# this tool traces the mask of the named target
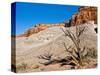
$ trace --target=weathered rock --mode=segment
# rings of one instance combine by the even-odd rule
[[[23,34],[16,36],[19,37],[27,37],[31,35],[39,32],[53,26],[59,26],[64,27],[66,25],[64,24],[38,24],[34,27],[29,29]]]
[[[81,24],[86,23],[89,21],[94,21],[95,24],[97,24],[97,8],[96,7],[92,7],[84,6],[86,7],[83,6],[79,8],[79,12],[74,14],[71,19],[70,22],[70,26],[73,26]]]

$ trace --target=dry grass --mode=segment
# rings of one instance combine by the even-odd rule
[[[25,63],[22,63],[16,66],[16,71],[25,71],[28,67],[29,66]]]

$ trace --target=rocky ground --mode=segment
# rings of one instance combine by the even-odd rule
[[[66,50],[63,43],[65,43],[67,48],[68,47],[71,45],[73,45],[74,46],[72,41],[69,37],[65,37],[65,35],[63,31],[62,32],[62,28],[65,32],[66,30],[66,29],[71,31],[74,35],[76,30],[76,29],[75,25],[74,27],[69,27],[69,28],[54,26],[55,27],[51,27],[39,32],[28,37],[20,37],[16,38],[16,65],[17,72],[22,72],[39,71],[50,71],[72,69],[91,68],[95,68],[97,64],[97,60],[96,57],[89,57],[83,60],[84,63],[82,67],[74,66],[71,64],[60,65],[63,63],[60,60],[67,58],[69,55],[66,51]],[[95,54],[97,51],[97,35],[95,31],[94,30],[95,24],[90,23],[86,23],[78,26],[85,27],[85,31],[84,32],[81,36],[80,39],[81,37],[81,42],[80,46],[83,47],[85,47],[89,48],[87,49],[92,51],[88,51],[91,52],[93,51],[91,50],[95,50]],[[44,65],[43,63],[48,62],[48,60],[42,59],[43,58],[39,56],[44,56],[45,59],[47,57],[45,56],[50,56],[51,54],[50,60],[53,61],[51,60],[55,60],[59,61],[57,62],[54,61],[54,62],[48,65]],[[86,62],[90,60],[92,62]],[[15,55],[12,55],[13,58]],[[14,62],[13,65],[15,65]],[[85,55],[85,52],[84,53]]]

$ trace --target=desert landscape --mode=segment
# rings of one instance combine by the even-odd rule
[[[38,24],[34,27],[30,28],[22,34],[16,36],[12,36],[12,71],[19,72],[32,72],[51,71],[65,70],[78,69],[85,69],[96,68],[97,66],[97,26],[98,28],[97,19],[97,9],[96,7],[82,6],[79,9],[79,11],[71,16],[71,19],[67,22],[55,24]]]

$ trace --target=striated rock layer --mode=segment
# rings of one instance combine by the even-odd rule
[[[79,8],[79,12],[74,14],[69,22],[71,27],[72,26],[73,26],[81,24],[86,23],[89,21],[94,21],[95,24],[97,24],[97,9],[98,8],[94,7],[83,6]]]
[[[18,36],[16,37],[27,37],[33,34],[37,33],[50,27],[55,26],[64,27],[66,25],[62,23],[63,24],[37,24],[35,27],[28,29],[25,33]]]

